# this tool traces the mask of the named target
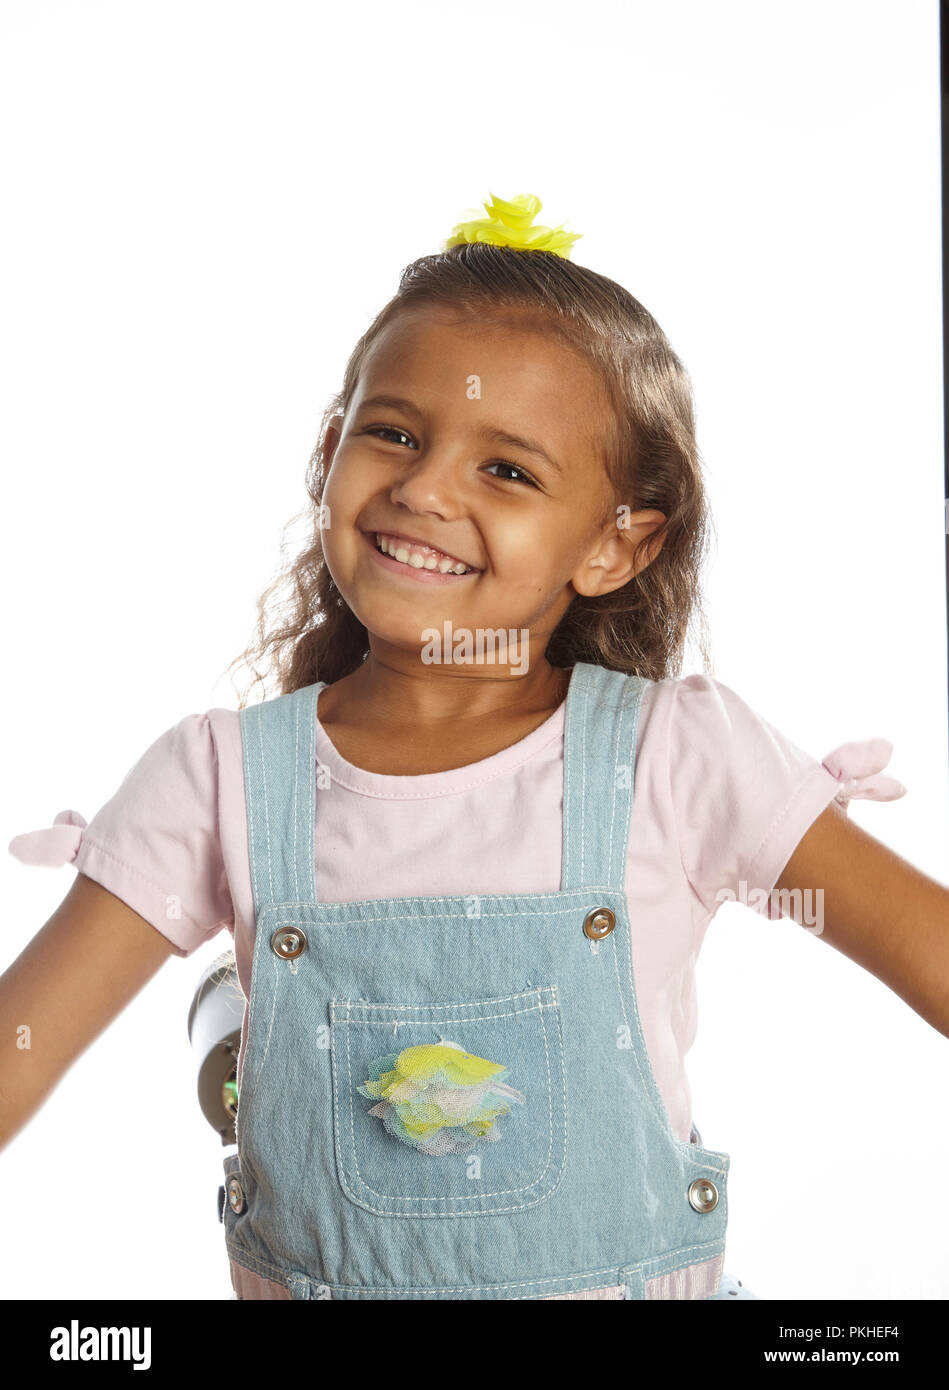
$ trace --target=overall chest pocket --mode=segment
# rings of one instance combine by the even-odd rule
[[[549,1197],[562,1179],[566,1144],[566,1105],[561,1020],[555,986],[471,1002],[404,1004],[333,999],[330,1006],[334,1131],[337,1169],[342,1189],[352,1202],[379,1215],[426,1218],[510,1212],[530,1207]]]

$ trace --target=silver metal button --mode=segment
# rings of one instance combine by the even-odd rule
[[[583,931],[590,939],[599,940],[611,933],[614,929],[616,922],[616,917],[612,910],[604,907],[592,910],[587,916],[583,925]]]
[[[301,955],[307,948],[307,938],[301,927],[283,927],[277,929],[271,936],[271,947],[275,954],[284,959],[292,960]]]
[[[246,1206],[246,1202],[242,1186],[238,1178],[234,1176],[229,1178],[227,1190],[228,1196],[228,1201],[231,1208],[235,1213],[239,1214],[245,1210]]]
[[[706,1213],[712,1211],[717,1205],[719,1197],[718,1191],[714,1183],[706,1178],[698,1178],[691,1183],[688,1192],[689,1201],[694,1210],[700,1213]]]

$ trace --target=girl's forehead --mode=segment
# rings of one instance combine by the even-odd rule
[[[603,410],[609,398],[600,370],[579,349],[536,320],[517,317],[479,320],[475,315],[451,316],[414,309],[411,314],[400,315],[384,328],[368,350],[359,375],[362,397],[414,380],[422,388],[441,390],[445,379],[460,376],[467,386],[469,378],[489,376],[492,393],[569,401],[574,409]],[[473,391],[465,397],[470,400],[480,398]]]

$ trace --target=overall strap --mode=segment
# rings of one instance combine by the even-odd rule
[[[240,710],[250,869],[256,916],[275,903],[316,904],[315,878],[316,716],[318,694],[324,683],[319,682]]]
[[[564,747],[563,840],[561,892],[590,885],[623,891],[633,796],[638,722],[642,694],[650,683],[645,677],[631,676],[588,663],[575,664],[566,700]]]

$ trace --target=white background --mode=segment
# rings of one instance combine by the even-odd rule
[[[526,5],[226,3],[30,3],[3,4],[0,53],[3,327],[4,842],[72,806],[91,819],[147,745],[187,713],[237,703],[224,669],[251,636],[256,598],[275,572],[283,523],[304,504],[303,476],[325,403],[357,338],[395,290],[402,265],[437,248],[463,210],[494,194],[539,193],[545,222],[583,232],[573,258],[622,282],[657,316],[692,375],[717,536],[708,574],[716,676],[817,759],[847,739],[884,735],[895,745],[889,771],[910,789],[896,804],[852,803],[851,818],[932,877],[949,882],[949,833],[941,375],[938,11],[935,0],[738,0]],[[695,1118],[705,1142],[732,1154],[726,1267],[762,1298],[949,1298],[945,1185],[947,1040],[872,976],[790,921],[770,924],[737,904],[714,918],[698,965],[699,1035],[688,1059]],[[222,1148],[199,1111],[185,1018],[202,968],[231,942],[225,931],[192,958],[173,958],[68,1075],[1,1157],[4,1198],[0,1298],[227,1298],[231,1292],[216,1205]],[[27,868],[4,855],[1,966],[12,961],[65,895],[75,871]]]

